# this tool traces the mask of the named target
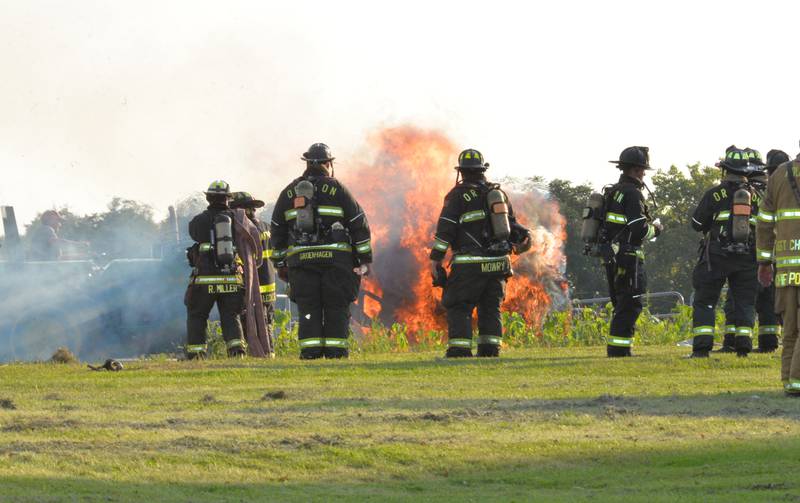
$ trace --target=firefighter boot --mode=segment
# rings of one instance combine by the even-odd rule
[[[775,352],[778,348],[778,336],[774,334],[760,334],[758,337],[758,347],[752,351],[758,353],[771,353]]]
[[[349,357],[349,353],[347,348],[333,347],[325,347],[324,352],[324,357],[330,359],[341,359],[345,358],[345,359]]]
[[[447,358],[473,357],[471,349],[460,347],[449,347],[445,354],[446,359]]]
[[[607,348],[607,357],[611,358],[626,357],[631,357],[632,355],[630,347],[623,347],[608,345]]]
[[[500,346],[495,344],[484,344],[478,343],[476,357],[500,357]]]
[[[712,351],[718,353],[732,353],[736,352],[735,345],[735,333],[728,333],[727,329],[724,335],[722,348]]]

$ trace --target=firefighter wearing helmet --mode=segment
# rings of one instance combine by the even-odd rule
[[[800,241],[800,221],[797,217],[800,213],[800,190],[797,178],[800,173],[800,155],[793,161],[786,161],[779,164],[770,177],[765,196],[761,205],[757,225],[757,244],[758,278],[760,284],[765,287],[774,285],[776,301],[775,305],[783,323],[783,348],[781,360],[781,377],[785,393],[794,397],[800,397],[800,344],[798,344],[798,320],[800,316],[800,265],[797,259],[798,252],[793,243]],[[777,161],[788,156],[778,151],[771,151]],[[770,165],[771,157],[768,153],[766,164]]]
[[[775,292],[774,285],[766,287],[758,286],[755,304],[755,310],[758,322],[758,330],[757,347],[752,350],[756,353],[771,353],[777,350],[781,333],[781,327],[779,318],[775,312],[774,301]],[[753,169],[749,175],[748,179],[757,199],[761,199],[766,190],[769,175],[780,164],[789,160],[788,156],[784,153],[779,151],[769,151],[767,158],[768,162],[764,163],[759,152],[755,149],[747,148],[744,150]],[[735,340],[737,328],[735,322],[735,300],[729,289],[724,306],[725,320],[725,330],[722,347],[714,352],[727,353],[736,353]],[[775,157],[778,152],[784,155]]]
[[[616,164],[621,173],[617,183],[604,190],[603,199],[605,215],[600,232],[604,260],[613,310],[609,336],[607,340],[607,357],[627,357],[631,355],[634,338],[634,326],[643,308],[642,297],[646,293],[647,281],[644,265],[643,243],[659,236],[664,228],[657,219],[653,220],[642,191],[647,188],[644,181],[646,171],[650,169],[648,147],[634,146],[623,149],[618,160],[608,162]]]
[[[242,357],[247,351],[240,317],[244,312],[248,296],[245,281],[244,259],[239,250],[245,234],[256,237],[252,253],[258,253],[258,264],[261,259],[261,248],[257,230],[240,209],[236,210],[230,208],[231,193],[228,183],[219,180],[211,183],[205,194],[209,205],[206,210],[192,219],[189,224],[189,233],[195,244],[187,250],[187,256],[192,267],[192,274],[185,300],[187,308],[187,343],[185,349],[189,359],[204,358],[207,352],[207,321],[211,310],[216,303],[218,309],[223,336],[229,357]]]
[[[270,246],[272,253],[271,258],[281,279],[289,283],[290,299],[297,304],[299,318],[300,359],[339,358],[348,357],[350,305],[357,297],[362,276],[369,274],[372,261],[371,235],[365,212],[344,185],[334,177],[333,157],[328,146],[322,143],[315,143],[301,156],[306,166],[304,173],[281,191],[272,215]]]
[[[274,358],[274,318],[276,295],[276,279],[275,270],[270,258],[269,241],[270,235],[268,225],[256,217],[256,210],[263,207],[266,203],[254,198],[249,192],[234,192],[229,206],[234,209],[241,208],[253,224],[258,228],[262,249],[262,265],[258,268],[259,288],[262,303],[264,310],[268,346],[267,350],[270,356]]]
[[[733,301],[733,308],[727,323],[733,326],[733,347],[738,356],[746,356],[752,351],[752,339],[755,316],[754,309],[757,291],[755,227],[760,197],[748,178],[755,171],[748,152],[731,145],[726,151],[725,156],[717,165],[723,170],[723,181],[705,193],[692,215],[691,222],[693,229],[704,234],[699,260],[694,269],[692,279],[694,291],[693,312],[693,351],[690,358],[706,358],[713,347],[715,331],[715,311],[723,287],[727,280]]]
[[[457,168],[460,179],[447,195],[438,221],[432,249],[430,253],[434,286],[443,287],[442,304],[447,309],[448,341],[447,357],[473,357],[472,317],[476,307],[478,319],[477,357],[499,357],[502,338],[500,307],[504,298],[506,281],[512,274],[510,254],[527,252],[531,246],[530,232],[516,221],[509,198],[499,185],[488,181],[484,175],[488,166],[479,150],[467,149],[460,154]],[[453,250],[449,276],[442,264],[448,249]]]

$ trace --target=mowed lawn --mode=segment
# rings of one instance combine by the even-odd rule
[[[348,361],[303,362],[287,357],[272,361],[132,362],[120,373],[94,372],[78,365],[18,364],[0,366],[0,501],[606,501],[800,501],[800,399],[785,398],[779,385],[779,355],[754,355],[744,360],[725,354],[706,361],[681,359],[688,350],[674,347],[643,347],[632,360],[607,360],[602,348],[513,350],[500,359],[447,361],[438,354],[357,355]]]

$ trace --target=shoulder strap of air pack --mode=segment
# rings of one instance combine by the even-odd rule
[[[787,177],[791,188],[794,194],[796,200],[800,205],[800,189],[798,186],[794,171],[795,162],[793,160],[787,168]]]

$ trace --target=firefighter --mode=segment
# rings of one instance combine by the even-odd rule
[[[448,341],[447,357],[472,357],[472,312],[477,308],[478,324],[477,357],[499,357],[502,335],[500,306],[505,294],[506,281],[512,274],[510,256],[512,252],[521,253],[531,248],[531,239],[529,231],[517,223],[509,200],[498,184],[490,183],[484,175],[488,166],[479,150],[467,149],[459,154],[457,170],[461,179],[447,195],[438,222],[433,246],[430,255],[434,285],[443,287],[442,305],[447,309]],[[450,247],[453,253],[449,277],[441,263]]]
[[[775,311],[774,300],[774,285],[765,288],[759,285],[755,303],[755,309],[758,321],[758,346],[752,352],[759,353],[771,353],[777,350],[781,331],[781,324]],[[749,148],[745,149],[754,170],[748,177],[751,185],[761,199],[765,192],[769,175],[776,169],[778,165],[789,160],[788,155],[782,152],[773,150],[768,153],[766,165],[763,161],[759,152]],[[724,339],[722,347],[715,352],[730,353],[735,353],[735,338],[736,326],[733,322],[735,309],[733,295],[729,292],[726,298],[724,309],[726,319]]]
[[[274,335],[274,317],[276,293],[275,269],[270,259],[269,240],[270,234],[268,226],[262,221],[256,217],[256,210],[263,207],[265,202],[255,199],[249,192],[234,192],[229,206],[234,209],[239,208],[243,209],[250,220],[258,229],[261,240],[263,258],[262,265],[258,268],[259,288],[264,311],[269,346],[268,351],[269,355],[274,358],[275,354]]]
[[[726,151],[725,158],[717,164],[725,172],[722,182],[705,193],[692,216],[692,228],[705,234],[698,261],[693,272],[693,287],[695,291],[693,306],[693,351],[690,358],[706,358],[713,347],[715,330],[715,311],[723,286],[727,280],[729,287],[729,293],[733,298],[733,309],[728,323],[735,326],[734,349],[738,356],[747,356],[752,348],[752,338],[755,315],[754,311],[757,289],[754,225],[758,211],[759,196],[749,182],[748,177],[754,170],[746,151],[731,146]]]
[[[218,308],[223,336],[229,357],[240,357],[246,354],[240,317],[244,312],[245,304],[244,282],[240,263],[233,245],[235,210],[230,209],[229,204],[231,196],[229,185],[223,181],[213,181],[205,193],[208,207],[204,212],[194,217],[189,224],[189,233],[195,244],[187,250],[189,262],[193,269],[190,284],[187,290],[186,303],[188,313],[187,326],[188,334],[186,352],[189,359],[204,358],[207,352],[206,333],[209,313],[216,302]]]
[[[643,308],[642,297],[646,293],[647,281],[644,265],[643,243],[659,236],[664,228],[658,219],[652,219],[642,191],[647,187],[644,182],[645,173],[649,168],[649,147],[633,146],[622,150],[618,160],[611,161],[621,172],[618,182],[604,190],[605,219],[600,233],[613,313],[607,345],[607,357],[630,357],[633,344],[635,324]]]
[[[798,320],[800,313],[800,265],[796,243],[800,243],[800,189],[796,178],[800,175],[800,154],[797,159],[780,164],[770,177],[765,197],[761,204],[761,210],[758,217],[757,234],[758,282],[765,287],[772,285],[774,280],[776,302],[775,306],[783,322],[783,346],[781,370],[781,377],[785,392],[791,396],[800,397],[800,347],[797,343],[798,337]],[[774,163],[782,157],[780,151],[771,151]],[[768,153],[768,166],[771,157]]]
[[[348,357],[350,305],[357,298],[361,277],[369,274],[372,257],[370,230],[365,212],[343,184],[334,177],[333,157],[328,146],[322,143],[315,143],[302,155],[307,167],[302,176],[291,182],[280,194],[272,214],[270,246],[273,260],[280,278],[289,283],[290,299],[297,304],[299,316],[300,359],[339,358]]]
[[[53,261],[62,259],[70,254],[64,254],[65,250],[74,249],[82,250],[80,253],[75,253],[76,256],[85,257],[89,250],[89,244],[86,242],[81,242],[64,239],[59,236],[59,232],[64,221],[63,217],[56,211],[52,210],[48,210],[42,213],[40,220],[40,225],[34,227],[31,233],[30,241],[29,260],[44,261]]]

